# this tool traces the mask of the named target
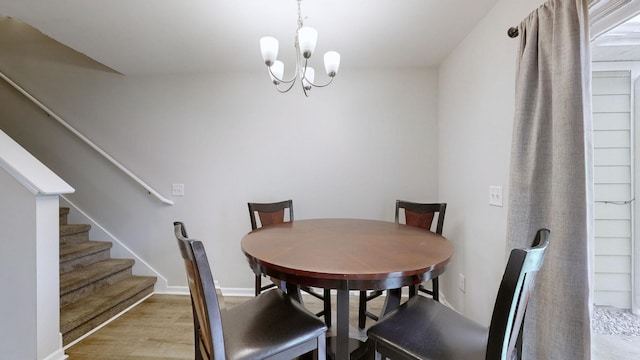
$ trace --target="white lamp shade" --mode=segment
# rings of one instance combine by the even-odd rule
[[[311,67],[307,67],[305,72],[304,68],[303,71],[304,73],[303,84],[306,89],[310,89],[313,83],[314,83],[315,75],[315,70]]]
[[[280,83],[283,78],[284,70],[284,65],[282,61],[276,60],[270,67],[270,71],[269,73],[272,81],[276,86]]]
[[[269,36],[265,36],[260,39],[260,48],[262,55],[264,61],[267,66],[271,66],[277,58],[279,45],[278,41],[276,38]]]
[[[340,61],[340,54],[334,51],[330,51],[324,54],[324,63],[326,72],[328,76],[333,77],[336,75],[339,69]]]
[[[318,34],[316,30],[310,27],[302,26],[298,31],[298,38],[300,50],[301,54],[307,59],[311,56],[315,49],[317,41]]]

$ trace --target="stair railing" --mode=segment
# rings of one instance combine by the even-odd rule
[[[171,200],[167,199],[137,176],[110,155],[77,130],[33,96],[0,71],[0,77],[31,101],[46,113],[57,121],[75,135],[122,171],[146,190],[150,194],[154,196],[163,203],[168,205],[172,205],[175,203]]]

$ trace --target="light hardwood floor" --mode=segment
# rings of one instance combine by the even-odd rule
[[[190,300],[189,296],[167,295],[154,295],[149,298],[128,312],[78,343],[68,348],[66,352],[70,360],[156,360],[193,359],[193,327]],[[637,359],[640,347],[640,337],[630,337],[593,335],[592,343],[594,360],[616,360]],[[350,301],[350,336],[364,340],[367,333],[357,330],[357,297],[351,296]],[[320,311],[322,303],[314,298],[305,299],[305,303],[311,311]],[[223,299],[225,307],[230,307],[248,299],[243,297],[227,297]],[[379,312],[384,302],[384,298],[377,298],[368,305],[373,312]],[[367,327],[372,324],[373,320],[367,319]],[[335,298],[334,300],[334,318],[335,322]]]
[[[65,351],[70,360],[126,360],[193,359],[193,328],[191,304],[189,296],[173,295],[153,295],[123,315],[69,348]],[[357,329],[357,314],[358,300],[357,296],[350,296],[350,336],[355,338],[366,339],[366,332]],[[314,298],[305,298],[305,305],[312,311],[319,311],[322,307],[322,303]],[[224,306],[231,307],[249,298],[243,297],[224,297]],[[368,308],[375,313],[379,312],[385,299],[380,297],[369,303]],[[333,319],[335,325],[335,297],[333,303],[334,315]],[[371,325],[373,321],[368,319],[367,326]]]

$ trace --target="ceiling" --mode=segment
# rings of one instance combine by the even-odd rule
[[[123,74],[186,73],[218,71],[244,71],[264,66],[259,52],[259,38],[266,35],[273,35],[280,40],[280,57],[288,69],[293,61],[293,44],[297,23],[297,4],[295,0],[112,0],[108,1],[66,0],[0,0],[0,13],[28,23],[45,34]],[[496,0],[303,0],[302,11],[306,25],[315,27],[319,32],[318,45],[311,65],[322,67],[320,55],[329,50],[337,50],[342,56],[341,68],[397,68],[437,66],[477,24],[493,6]]]
[[[592,46],[592,61],[636,61],[640,60],[640,15],[640,0],[590,0],[590,5],[589,9],[591,26]]]
[[[629,20],[613,28],[594,39],[592,43],[592,61],[640,61],[640,14]]]

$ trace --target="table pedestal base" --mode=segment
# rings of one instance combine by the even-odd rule
[[[366,343],[354,338],[349,338],[349,352],[351,360],[361,359],[365,359],[367,351]],[[330,359],[335,360],[336,348],[337,339],[332,336],[326,338],[327,344],[327,358]]]

